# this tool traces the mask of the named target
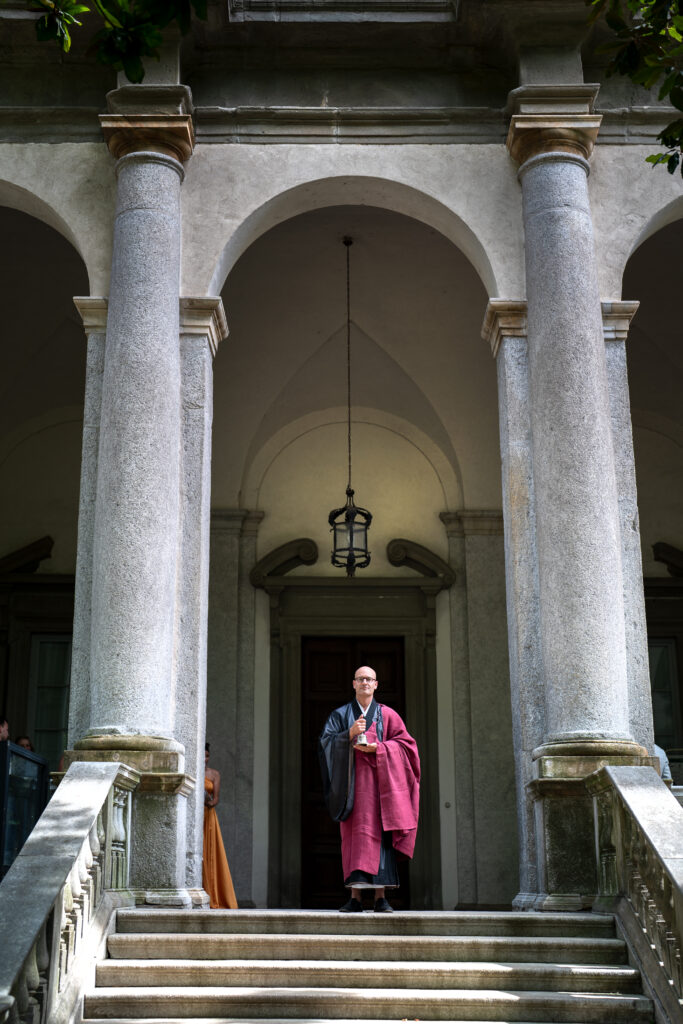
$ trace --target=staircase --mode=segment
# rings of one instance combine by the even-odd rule
[[[612,916],[580,914],[425,912],[345,915],[323,911],[191,911],[119,909],[116,932],[108,937],[108,958],[97,964],[96,987],[85,995],[84,1024],[107,1021],[129,1022],[248,1021],[445,1021],[530,1022],[586,1024],[653,1024],[653,1003],[643,995],[639,972],[628,966],[625,944],[616,937]]]

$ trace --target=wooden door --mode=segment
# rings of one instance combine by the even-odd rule
[[[404,644],[402,637],[303,637],[302,642],[302,759],[301,804],[302,811],[301,858],[302,869],[301,904],[304,908],[337,908],[347,899],[343,885],[339,825],[331,820],[323,803],[321,778],[317,749],[317,740],[327,717],[333,709],[351,700],[354,695],[352,683],[355,670],[364,664],[374,668],[379,682],[375,697],[405,718]],[[390,898],[396,909],[406,909],[408,905],[408,872],[401,868],[401,888]]]

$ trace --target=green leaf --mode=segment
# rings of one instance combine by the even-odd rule
[[[125,55],[122,58],[123,70],[126,76],[131,83],[138,84],[143,81],[145,72],[142,61],[139,56]]]

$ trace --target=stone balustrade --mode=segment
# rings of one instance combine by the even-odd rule
[[[683,809],[652,767],[614,767],[606,766],[588,778],[585,785],[593,796],[599,890],[599,897],[592,909],[616,911],[635,958],[639,959],[649,982],[671,1020],[680,1019],[683,1012],[683,856]]]
[[[72,764],[0,887],[0,1024],[60,1024],[69,1020],[94,967],[94,955],[103,939],[112,912],[117,906],[133,905],[134,899],[127,889],[130,852],[130,818],[131,794],[141,780],[138,772],[120,763],[78,763]]]

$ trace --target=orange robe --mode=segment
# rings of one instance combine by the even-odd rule
[[[212,909],[222,908],[237,909],[238,907],[215,807],[204,806],[203,857],[202,884],[210,899],[210,905]],[[213,781],[205,776],[205,793],[213,794]]]

